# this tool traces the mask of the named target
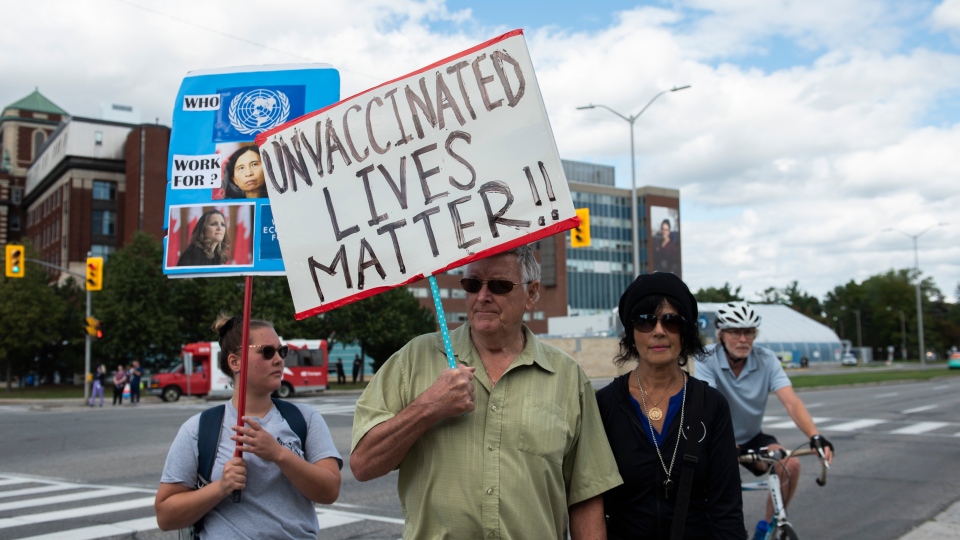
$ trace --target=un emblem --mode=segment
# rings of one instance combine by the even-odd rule
[[[230,102],[228,117],[231,124],[238,132],[247,135],[262,133],[285,122],[290,114],[290,103],[288,98],[283,92],[261,88],[245,92],[238,93]]]

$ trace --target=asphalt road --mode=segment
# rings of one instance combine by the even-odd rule
[[[157,531],[152,512],[152,501],[169,444],[182,421],[209,405],[201,402],[172,404],[143,404],[137,407],[91,409],[75,407],[34,411],[27,405],[0,405],[0,507],[0,539],[45,538],[85,539],[106,538],[175,538],[176,534]],[[946,379],[927,382],[800,392],[825,435],[836,445],[838,454],[824,489],[815,485],[816,460],[807,460],[789,516],[801,538],[898,539],[960,498],[960,379]],[[318,508],[322,539],[397,539],[402,532],[402,516],[395,491],[396,473],[372,482],[357,483],[345,462],[341,495],[336,505]],[[330,395],[304,399],[322,411],[341,454],[347,458],[355,395]],[[776,399],[772,398],[764,428],[790,447],[805,444],[803,436],[793,428]],[[763,512],[764,500],[760,493],[745,493],[744,500],[746,527],[751,531]]]

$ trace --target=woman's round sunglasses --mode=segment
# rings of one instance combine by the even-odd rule
[[[659,317],[654,314],[644,314],[638,316],[633,322],[633,326],[636,331],[645,333],[653,331],[659,321],[664,330],[674,333],[679,333],[683,325],[687,321],[684,317],[678,314],[665,314]]]
[[[272,360],[275,354],[279,355],[281,359],[285,359],[289,351],[289,347],[285,345],[278,347],[271,345],[250,345],[249,348],[259,347],[262,355],[265,360]]]
[[[485,282],[490,293],[497,295],[504,295],[510,293],[516,285],[521,285],[521,283],[517,283],[506,280],[497,279],[489,280],[483,280],[475,278],[463,278],[460,281],[462,287],[467,293],[476,294],[480,292]]]

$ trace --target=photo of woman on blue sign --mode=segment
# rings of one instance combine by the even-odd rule
[[[190,243],[178,259],[177,266],[202,266],[221,265],[229,261],[230,239],[225,216],[218,210],[209,210],[200,217],[190,236]]]
[[[249,145],[241,147],[232,154],[226,163],[224,173],[225,198],[230,199],[257,198],[268,198],[267,194],[264,173],[261,165],[259,152],[257,146]]]

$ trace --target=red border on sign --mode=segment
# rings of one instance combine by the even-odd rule
[[[581,223],[577,215],[524,236],[473,254],[449,264],[434,273],[441,273],[490,256],[548,237],[561,233],[576,227]],[[295,318],[299,320],[326,312],[341,306],[396,288],[424,279],[426,276],[419,274],[403,282],[387,287],[378,287],[362,291],[350,296],[339,299],[335,301],[300,312],[296,313]]]
[[[288,126],[318,115],[343,103],[382,87],[427,71],[456,59],[470,54],[476,51],[487,47],[493,44],[524,33],[522,29],[516,29],[456,54],[448,57],[408,74],[383,83],[379,85],[353,95],[338,102],[318,110],[306,114],[260,134],[255,139],[256,146],[261,146],[265,143],[267,138],[276,133],[285,130]]]

